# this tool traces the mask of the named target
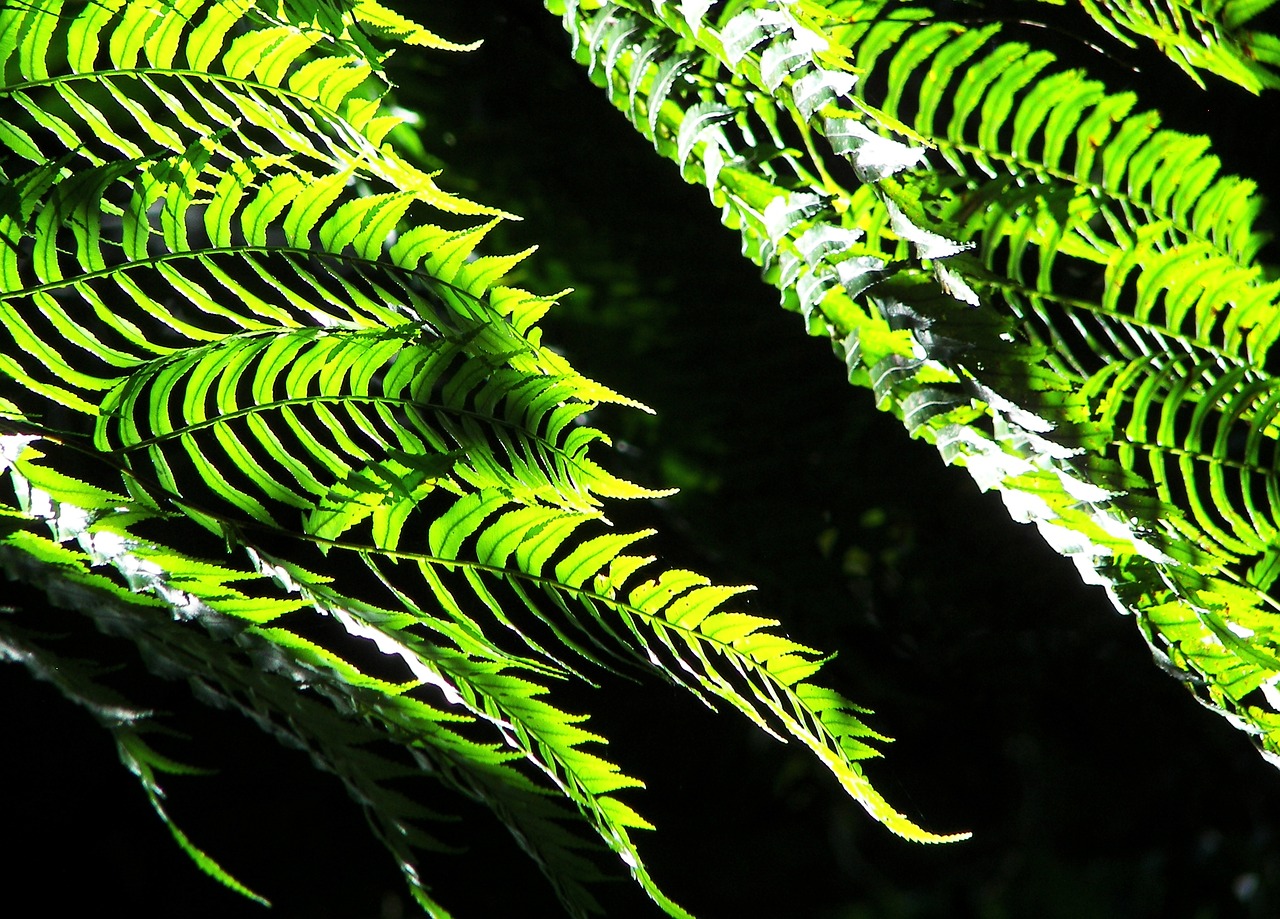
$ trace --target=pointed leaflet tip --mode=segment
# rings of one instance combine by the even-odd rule
[[[935,834],[918,826],[903,814],[895,810],[881,794],[875,790],[854,764],[845,765],[827,748],[811,747],[831,768],[842,786],[872,817],[898,836],[910,841],[922,843],[944,843],[962,841],[971,837],[972,833],[967,831],[953,834]]]
[[[944,291],[956,299],[967,304],[972,307],[980,306],[980,297],[960,274],[952,270],[944,264],[935,264],[934,269],[935,275]]]
[[[972,248],[972,243],[957,241],[917,226],[891,201],[886,201],[886,206],[890,216],[890,223],[893,230],[900,237],[912,243],[920,259],[927,260],[944,258]]]

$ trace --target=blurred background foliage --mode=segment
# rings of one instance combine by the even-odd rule
[[[524,216],[491,235],[492,252],[540,245],[515,282],[542,293],[575,288],[546,320],[546,339],[585,373],[655,408],[656,416],[616,410],[595,420],[616,438],[616,470],[646,484],[680,486],[679,496],[627,508],[623,526],[656,525],[663,534],[650,550],[726,582],[759,584],[747,607],[781,619],[794,640],[838,652],[828,682],[877,711],[873,725],[899,739],[868,770],[889,799],[931,830],[973,830],[972,841],[932,849],[900,841],[872,822],[800,751],[769,743],[737,717],[711,718],[683,693],[606,681],[591,704],[616,761],[649,783],[638,807],[660,830],[641,839],[654,875],[680,903],[702,917],[813,917],[817,919],[1077,919],[1081,917],[1268,917],[1280,915],[1280,779],[1238,734],[1157,669],[1136,630],[1029,529],[1010,523],[1000,504],[873,408],[870,393],[850,388],[825,343],[809,338],[742,257],[701,190],[683,185],[570,61],[566,36],[538,5],[485,0],[441,0],[405,11],[452,40],[486,39],[478,52],[449,57],[400,51],[391,61],[400,104],[421,120],[398,138],[444,172],[443,187]],[[170,841],[98,728],[16,667],[0,667],[0,708],[19,756],[6,756],[6,836],[19,847],[0,869],[9,884],[34,889],[57,915],[110,904],[137,916],[266,916],[200,875]],[[245,882],[275,900],[275,917],[400,917],[411,910],[392,866],[334,783],[233,716],[203,709],[134,668],[119,676],[135,695],[193,727],[177,750],[220,776],[168,781],[172,812],[188,833]],[[468,915],[555,914],[554,899],[531,905],[514,894],[541,883],[500,828],[480,812],[459,814],[475,848],[468,856],[440,856],[432,882],[446,902],[473,903]],[[1164,80],[1166,122],[1187,131],[1213,129],[1229,167],[1275,185],[1274,165],[1247,125],[1280,125],[1275,99],[1244,99],[1222,88],[1203,96],[1178,72]],[[17,595],[15,615],[61,640],[69,654],[111,639],[84,633],[80,619]],[[636,740],[651,732],[687,737],[680,760],[664,759]],[[308,850],[280,850],[271,823],[312,826]],[[655,915],[653,907],[621,884],[610,917]]]

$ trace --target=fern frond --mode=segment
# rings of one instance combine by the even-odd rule
[[[11,473],[25,514],[47,523],[58,543],[22,529],[8,540],[7,567],[27,580],[63,585],[70,577],[104,599],[86,607],[110,619],[116,631],[144,633],[144,652],[161,672],[184,676],[311,754],[343,779],[401,865],[417,899],[434,915],[447,915],[430,896],[419,866],[422,854],[442,847],[415,824],[429,814],[395,787],[403,779],[431,775],[495,810],[519,835],[574,911],[586,910],[593,899],[582,884],[599,873],[582,855],[585,846],[561,827],[570,816],[549,805],[545,785],[521,766],[528,761],[548,772],[564,795],[589,809],[613,846],[637,858],[626,827],[646,824],[609,793],[639,784],[578,747],[596,738],[573,724],[579,720],[538,702],[537,667],[503,655],[480,635],[470,634],[454,651],[443,641],[430,642],[408,627],[431,617],[378,608],[332,589],[327,579],[254,549],[226,561],[203,560],[132,533],[158,513],[49,469],[29,445],[16,459]],[[334,650],[302,637],[308,614],[332,616],[351,636],[375,640],[380,650],[403,661],[407,680],[396,684],[370,678]],[[215,632],[231,632],[243,651],[217,648],[206,632],[174,629],[137,595],[140,590],[160,598],[168,609]],[[375,750],[389,740],[401,748],[392,760]],[[248,583],[251,594],[234,588],[236,582]],[[355,726],[341,712],[360,714]],[[455,637],[444,625],[437,630],[447,638]]]
[[[142,738],[155,714],[133,705],[101,681],[100,667],[88,661],[69,658],[47,647],[48,637],[35,635],[0,619],[0,660],[22,664],[37,678],[54,683],[65,697],[89,711],[112,735],[123,763],[138,777],[153,808],[169,829],[178,845],[209,875],[238,893],[267,906],[269,902],[246,887],[191,841],[169,817],[161,801],[163,795],[155,773],[198,775],[204,771],[172,760],[159,753]],[[71,563],[71,553],[54,543],[46,543],[44,553],[61,556],[63,564]]]
[[[1134,37],[1149,42],[1200,85],[1204,85],[1199,70],[1212,73],[1256,93],[1280,87],[1280,37],[1251,27],[1253,20],[1273,5],[1274,0],[1094,0],[1081,0],[1081,6],[1101,29],[1127,45],[1135,46]]]
[[[1224,175],[1206,140],[1161,128],[1159,117],[1042,51],[1001,39],[1002,26],[951,22],[923,7],[848,0],[820,3],[735,2],[707,8],[636,2],[548,4],[576,37],[577,55],[636,128],[708,193],[788,307],[803,312],[809,332],[830,337],[853,382],[872,387],[879,405],[901,416],[911,433],[935,441],[947,461],[964,464],[983,488],[1000,488],[1015,519],[1035,522],[1053,546],[1076,558],[1086,579],[1106,584],[1120,608],[1134,613],[1157,654],[1197,674],[1204,697],[1247,727],[1268,755],[1280,753],[1269,693],[1279,673],[1270,643],[1276,523],[1270,354],[1278,328],[1274,272],[1257,259],[1266,238],[1256,227],[1262,205],[1253,183]]]
[[[496,812],[543,868],[574,916],[593,911],[596,869],[570,824],[589,827],[668,914],[687,915],[650,877],[631,834],[650,825],[618,794],[641,784],[592,751],[604,740],[551,701],[550,685],[589,666],[646,668],[741,711],[774,736],[792,736],[811,749],[875,818],[909,839],[940,841],[892,809],[866,781],[859,764],[881,739],[843,696],[809,683],[823,656],[770,631],[777,623],[726,606],[738,592],[679,569],[640,574],[652,560],[624,553],[647,533],[612,533],[604,513],[609,501],[665,495],[621,480],[597,465],[592,446],[608,440],[583,417],[602,402],[644,408],[579,374],[541,342],[537,321],[553,302],[501,284],[525,255],[483,255],[483,237],[507,215],[448,193],[383,142],[397,121],[379,104],[386,87],[370,34],[448,51],[460,49],[374,3],[120,2],[65,11],[56,1],[0,10],[0,54],[4,196],[0,204],[1,444],[20,527],[6,541],[8,565],[38,582],[70,581],[123,606],[157,662],[307,749],[351,788],[428,913],[443,916],[418,862],[439,844],[416,827],[422,812],[390,784],[425,771]],[[401,676],[366,674],[315,622],[335,620],[348,640],[370,640]],[[708,105],[676,144],[688,154],[712,134],[723,113]],[[808,86],[797,105],[822,105],[821,86]],[[134,595],[158,598],[174,623]],[[397,756],[385,760],[368,748],[390,744]]]

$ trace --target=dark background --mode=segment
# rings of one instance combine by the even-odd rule
[[[747,608],[782,619],[791,638],[839,653],[824,681],[877,711],[872,725],[898,738],[867,772],[894,805],[931,830],[973,830],[972,841],[937,848],[903,843],[870,820],[804,752],[768,741],[732,712],[715,718],[689,696],[659,685],[608,684],[580,700],[615,761],[650,787],[628,799],[660,829],[639,839],[655,879],[696,915],[714,917],[1267,917],[1280,915],[1280,778],[1239,734],[1155,667],[1137,629],[1000,504],[873,408],[870,394],[844,384],[841,365],[760,282],[700,190],[684,186],[568,58],[567,38],[537,5],[451,0],[411,13],[450,39],[487,39],[473,55],[396,56],[404,104],[426,111],[421,140],[446,166],[446,186],[526,217],[495,238],[495,252],[542,245],[518,282],[538,291],[578,288],[546,321],[546,341],[562,348],[580,370],[656,408],[657,417],[605,411],[596,419],[622,446],[610,466],[647,484],[682,486],[680,497],[625,509],[620,524],[659,526],[661,556],[725,582],[759,584]],[[11,898],[24,891],[53,916],[108,910],[134,915],[394,918],[412,912],[394,867],[334,780],[237,719],[190,703],[182,686],[146,679],[123,645],[116,652],[135,691],[188,733],[164,749],[219,774],[165,781],[171,812],[192,839],[276,905],[270,914],[205,879],[175,846],[99,727],[19,667],[0,667],[5,843],[0,872]],[[431,885],[458,917],[557,912],[545,886],[488,814],[462,809],[458,832],[472,850],[423,865]],[[1213,133],[1234,170],[1273,179],[1261,137],[1280,123],[1276,104],[1214,83],[1204,95],[1170,65],[1131,54],[1141,75],[1100,59],[1095,69],[1162,95],[1173,127]],[[25,590],[9,586],[19,619],[100,649],[109,641]],[[622,884],[610,899],[610,916],[658,915]]]

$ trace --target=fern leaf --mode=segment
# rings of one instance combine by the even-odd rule
[[[776,622],[725,607],[740,588],[718,588],[686,571],[641,575],[649,560],[622,554],[647,534],[607,531],[607,502],[666,494],[615,478],[595,458],[608,439],[582,417],[602,402],[643,407],[582,376],[542,343],[535,324],[551,301],[500,284],[526,253],[489,255],[484,236],[507,215],[453,195],[382,142],[394,119],[382,111],[381,55],[369,35],[449,51],[462,49],[377,4],[203,2],[122,2],[67,10],[53,1],[0,11],[0,56],[5,191],[0,259],[2,455],[18,527],[4,542],[5,564],[39,584],[74,583],[88,615],[124,613],[157,668],[181,675],[313,755],[348,785],[428,913],[444,916],[418,863],[442,845],[417,825],[433,816],[390,787],[392,781],[427,774],[495,811],[542,867],[574,916],[595,907],[588,886],[600,876],[578,831],[592,832],[669,915],[688,915],[650,877],[632,833],[650,827],[625,797],[641,784],[594,751],[604,740],[555,703],[547,684],[591,667],[644,668],[740,710],[764,729],[807,745],[872,814],[906,837],[938,842],[887,806],[859,770],[877,738],[843,698],[809,685],[822,656],[771,631]],[[669,139],[702,169],[735,109],[708,105]],[[800,109],[827,110],[851,91],[851,78],[833,60],[795,96]],[[400,676],[370,675],[317,623],[335,621],[350,642],[371,642]],[[613,69],[636,29],[610,21],[587,39]],[[779,19],[739,39],[734,53],[749,56]],[[182,835],[178,842],[222,881],[229,877]],[[659,77],[673,94],[685,67],[677,62]],[[375,742],[398,751],[390,760],[372,752]],[[140,772],[161,763],[138,753]]]
[[[1151,42],[1199,85],[1204,86],[1199,71],[1207,71],[1237,84],[1254,93],[1280,87],[1280,75],[1276,69],[1277,60],[1268,50],[1275,44],[1275,36],[1248,28],[1248,24],[1272,3],[1164,2],[1156,0],[1081,0],[1081,5],[1100,28],[1127,44],[1134,45],[1131,36]]]
[[[1260,201],[1253,183],[1225,175],[1207,140],[1164,129],[1158,116],[1042,51],[1002,39],[1002,26],[952,22],[924,7],[849,0],[801,5],[750,0],[681,12],[637,1],[548,6],[579,36],[604,18],[637,17],[645,27],[595,49],[595,81],[690,182],[706,184],[725,221],[812,334],[828,336],[853,381],[871,387],[879,405],[900,415],[913,434],[934,440],[947,461],[965,465],[983,488],[1000,488],[1015,519],[1034,523],[1058,550],[1076,557],[1086,578],[1107,584],[1121,609],[1133,613],[1158,657],[1192,673],[1189,685],[1257,737],[1265,755],[1280,756],[1275,716],[1273,635],[1275,550],[1273,385],[1267,363],[1277,333],[1275,272],[1261,262]],[[1224,63],[1222,32],[1206,40],[1182,19],[1161,40],[1190,67],[1209,67],[1256,90],[1272,79],[1269,63],[1239,71]],[[674,143],[709,102],[718,105],[716,135]],[[704,62],[684,84],[658,82],[668,68]],[[828,74],[856,74],[848,95]],[[847,159],[857,182],[838,178],[837,159]],[[810,82],[830,90],[811,104],[804,89]],[[774,151],[767,170],[755,169],[762,145]],[[578,40],[574,53],[586,64],[593,46]]]

